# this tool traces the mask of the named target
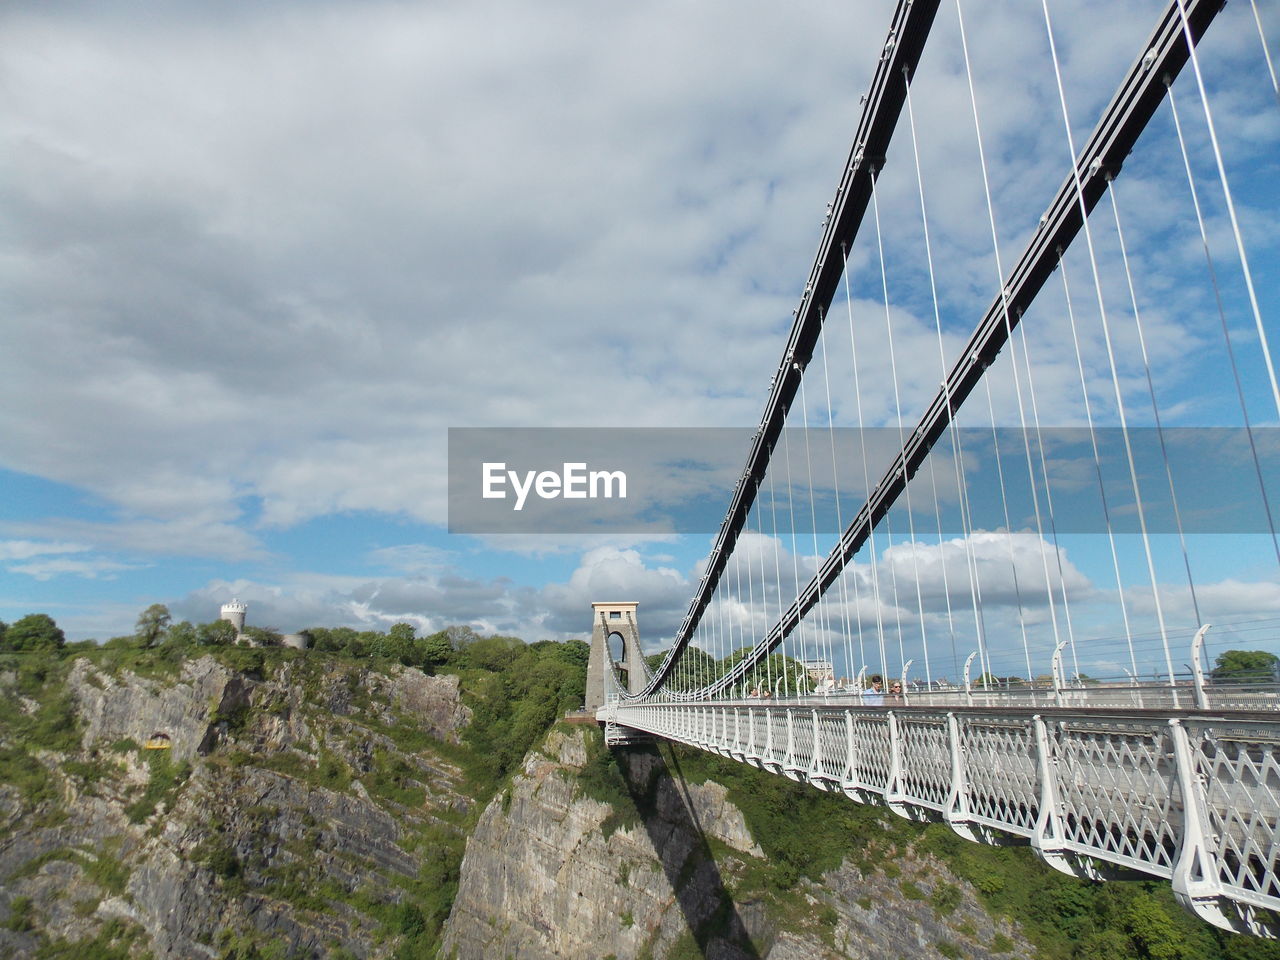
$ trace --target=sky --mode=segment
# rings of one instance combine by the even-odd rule
[[[455,623],[537,639],[585,635],[593,600],[638,599],[647,646],[662,647],[688,606],[713,534],[451,535],[447,531],[447,430],[465,427],[754,427],[777,367],[893,8],[883,0],[793,8],[753,2],[611,4],[486,2],[38,3],[19,0],[2,8],[0,177],[0,620],[46,611],[75,639],[129,634],[141,609],[161,601],[180,619],[205,622],[233,595],[249,603],[249,622],[286,631],[321,625],[381,629],[404,620],[427,632]],[[1174,425],[1240,425],[1241,414],[1218,354],[1200,240],[1188,207],[1170,118],[1163,112],[1119,181],[1163,415]],[[963,12],[1003,265],[1012,264],[1065,171],[1067,152],[1039,4],[965,2]],[[944,0],[913,99],[946,351],[952,360],[994,289],[996,269],[954,0]],[[941,379],[910,141],[902,125],[878,192],[900,380],[896,401],[885,343],[831,328],[831,355],[859,348],[861,416],[846,385],[810,413],[846,425],[910,425]],[[1249,2],[1228,6],[1203,45],[1206,75],[1266,324],[1277,316],[1275,197],[1280,118]],[[1050,3],[1077,146],[1151,29],[1161,3]],[[1229,616],[1280,615],[1280,586],[1266,536],[1202,542],[1199,572],[1210,595],[1244,594],[1222,608]],[[1079,426],[1078,382],[1057,300],[1034,317],[1039,414],[1046,423]],[[1220,264],[1235,254],[1193,82],[1176,84]],[[1222,266],[1222,291],[1244,355],[1242,374],[1254,423],[1276,425],[1237,267]],[[883,316],[877,248],[866,231],[851,255],[850,313]],[[1064,572],[1083,596],[1105,594],[1110,561],[1094,543],[1072,544]],[[1115,238],[1101,231],[1097,242],[1114,312],[1127,316]],[[1071,251],[1072,296],[1089,310],[1088,261]],[[1014,377],[995,380],[992,408],[1012,423]],[[1257,5],[1273,60],[1280,35],[1280,7]],[[886,539],[864,566],[890,569],[904,547]],[[1123,369],[1124,391],[1141,391],[1140,369]],[[1097,335],[1088,342],[1090,365],[1103,363]],[[1095,397],[1106,423],[1107,385]]]

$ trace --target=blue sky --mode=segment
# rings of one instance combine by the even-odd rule
[[[76,639],[129,633],[140,609],[164,601],[178,617],[207,621],[232,594],[249,601],[250,621],[290,631],[312,625],[466,624],[538,638],[584,634],[592,599],[637,599],[653,645],[672,632],[691,596],[710,537],[452,537],[445,531],[445,431],[470,426],[750,426],[757,423],[893,6],[880,0],[794,11],[760,3],[585,5],[356,3],[168,4],[160,11],[108,0],[88,5],[8,4],[2,12],[6,175],[0,197],[5,341],[0,375],[0,620],[45,610]],[[1197,234],[1190,233],[1169,117],[1162,113],[1120,180],[1162,401],[1169,423],[1238,425],[1239,409],[1224,386]],[[1011,264],[1064,171],[1065,149],[1038,4],[965,5],[1004,262]],[[947,346],[953,356],[991,292],[994,272],[953,4],[945,3],[917,82],[916,108]],[[1207,76],[1267,324],[1276,316],[1279,113],[1248,4],[1230,4],[1204,44]],[[939,379],[926,274],[915,237],[918,200],[904,126],[880,188],[899,352],[913,360],[902,381],[903,420],[912,419]],[[1135,55],[1161,4],[1052,3],[1077,143]],[[1176,86],[1191,138],[1255,423],[1276,425],[1233,257],[1193,85]],[[1247,542],[1200,541],[1197,564],[1228,617],[1280,615],[1280,590],[1264,537]],[[1079,424],[1056,277],[1039,316],[1028,317],[1045,422]],[[867,425],[896,422],[884,345],[859,338]],[[875,318],[879,293],[873,246],[853,251],[854,311]],[[1095,542],[1067,548],[1085,590],[1105,593],[1111,568]],[[1113,240],[1100,237],[1110,298],[1124,315]],[[1275,2],[1259,5],[1274,58],[1280,22]],[[1084,261],[1069,260],[1075,300],[1089,300]],[[849,390],[833,400],[836,423],[855,424]],[[1011,410],[1010,377],[996,384],[995,408]],[[1145,572],[1125,556],[1135,591]]]

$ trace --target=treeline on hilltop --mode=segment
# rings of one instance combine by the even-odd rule
[[[463,697],[473,716],[462,735],[467,750],[458,759],[466,768],[477,797],[485,799],[557,719],[583,705],[589,645],[581,640],[525,642],[516,636],[482,635],[467,626],[453,626],[421,637],[410,623],[396,623],[385,631],[316,627],[303,631],[312,649],[304,652],[280,646],[283,634],[272,628],[247,627],[243,632],[256,646],[237,645],[235,626],[223,619],[197,625],[184,621],[174,622],[164,604],[153,604],[140,614],[134,633],[99,643],[93,640],[70,642],[50,615],[33,613],[7,626],[0,620],[0,669],[14,672],[20,693],[57,703],[56,721],[44,726],[16,711],[0,710],[0,745],[18,749],[68,748],[72,740],[48,732],[64,733],[75,728],[71,707],[60,688],[71,661],[84,655],[111,672],[126,669],[151,678],[176,675],[184,661],[211,654],[231,668],[266,676],[285,660],[335,658],[357,668],[386,671],[398,665],[458,676]],[[24,733],[12,744],[5,730]]]
[[[519,638],[500,635],[484,636],[466,626],[455,625],[420,637],[414,624],[399,621],[384,631],[346,627],[311,627],[298,632],[309,647],[317,651],[339,654],[356,659],[390,660],[431,671],[441,667],[462,669],[472,666],[499,671],[527,645]],[[111,638],[102,643],[92,639],[68,644],[64,632],[47,613],[32,613],[9,625],[0,620],[0,653],[27,653],[43,651],[81,652],[98,647],[105,649],[146,649],[231,646],[243,635],[253,647],[274,647],[282,645],[285,635],[274,627],[246,626],[240,635],[230,621],[219,619],[200,624],[173,620],[167,605],[156,603],[140,613],[134,633]],[[573,657],[585,667],[588,647],[582,640],[568,641]]]

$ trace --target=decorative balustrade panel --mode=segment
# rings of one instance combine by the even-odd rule
[[[819,762],[812,768],[813,776],[839,784],[849,777],[849,735],[846,714],[814,711],[815,721],[817,726],[820,751]]]
[[[1182,808],[1170,731],[1166,720],[1115,722],[1077,719],[1059,721],[1050,728],[1057,745],[1059,793],[1068,848],[1111,862],[1166,877],[1171,875],[1178,852],[1178,838],[1182,832]]]
[[[1273,725],[1206,721],[1188,724],[1195,755],[1197,776],[1205,785],[1204,809],[1206,830],[1218,867],[1218,880],[1239,900],[1268,909],[1280,896],[1280,874],[1277,869],[1280,851],[1280,736]]]
[[[978,715],[969,717],[960,727],[961,746],[965,759],[965,782],[963,786],[972,821],[987,827],[1006,830],[1019,836],[1033,836],[1040,806],[1040,790],[1037,766],[1037,749],[1032,723]]]
[[[945,808],[952,782],[952,763],[947,719],[945,715],[907,715],[898,720],[901,759],[897,795],[902,799],[933,811],[941,811]]]

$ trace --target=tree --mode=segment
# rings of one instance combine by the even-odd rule
[[[454,650],[462,650],[481,637],[468,625],[452,625],[445,628],[444,633],[448,638]]]
[[[519,657],[525,646],[519,638],[496,635],[485,637],[478,637],[463,649],[467,660],[472,667],[495,672],[504,671]]]
[[[418,662],[426,669],[431,670],[448,662],[453,652],[452,646],[446,633],[442,631],[426,637],[419,638],[415,642],[415,651]]]
[[[405,663],[412,662],[414,655],[414,642],[415,628],[410,623],[400,622],[393,625],[386,635],[378,634],[369,646],[371,656],[395,660]]]
[[[570,639],[561,643],[557,652],[562,659],[569,663],[585,669],[589,661],[590,645],[581,639]]]
[[[273,627],[265,627],[247,626],[244,631],[245,635],[251,638],[253,642],[262,647],[273,646],[281,646],[283,639],[283,635]]]
[[[237,632],[235,626],[228,621],[219,619],[199,626],[196,631],[197,639],[200,644],[208,646],[217,645],[228,645],[234,643]]]
[[[135,632],[143,648],[149,648],[157,643],[161,635],[169,625],[172,619],[169,609],[163,604],[157,603],[150,606],[140,614],[135,627]]]
[[[331,628],[321,627],[311,627],[304,631],[312,637],[312,649],[329,652],[343,652],[354,656],[357,652],[353,645],[357,644],[357,634],[352,628],[346,627]]]
[[[194,645],[198,640],[196,628],[190,621],[185,620],[170,625],[167,631],[165,642],[171,644],[179,646],[187,646]]]
[[[1259,682],[1273,679],[1280,664],[1280,658],[1273,654],[1263,651],[1232,650],[1223,651],[1216,659],[1212,675],[1215,680],[1226,680]]]
[[[47,614],[40,613],[25,616],[8,628],[4,637],[6,645],[9,649],[19,652],[61,649],[65,644],[65,634]]]

